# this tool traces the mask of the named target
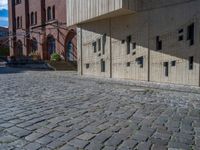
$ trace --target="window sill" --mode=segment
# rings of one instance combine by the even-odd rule
[[[36,24],[31,24],[30,27],[34,27],[38,25]]]
[[[53,19],[45,21],[48,23],[52,23],[52,22],[56,21],[56,19]]]

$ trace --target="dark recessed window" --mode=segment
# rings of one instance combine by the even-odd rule
[[[184,37],[184,30],[183,29],[179,29],[178,32],[179,36],[178,34],[178,41],[183,41]]]
[[[132,49],[136,49],[136,43],[134,43],[136,42],[132,43]]]
[[[144,64],[144,57],[143,56],[141,57],[136,58],[136,60],[137,64],[141,67],[139,68],[143,68]]]
[[[164,73],[167,78],[169,75],[169,63],[168,62],[164,62],[163,64],[164,68]]]
[[[189,25],[187,29],[187,39],[190,43],[189,44],[190,46],[194,45],[194,23],[193,23]]]
[[[97,51],[97,46],[96,48],[97,44],[96,41],[92,43],[93,49],[95,54]]]
[[[132,54],[132,55],[136,55],[136,54],[135,50]]]
[[[176,61],[171,61],[171,66],[174,67],[176,66]]]
[[[131,48],[131,36],[128,36],[126,40],[127,44],[127,54],[130,54]]]
[[[35,12],[35,16],[34,20],[35,20],[34,24],[37,24],[37,12]]]
[[[156,39],[156,50],[162,50],[162,41],[161,41],[159,36],[157,36]]]
[[[183,33],[183,31],[185,30],[181,29],[177,32],[179,33]]]
[[[181,35],[178,37],[178,41],[183,41],[183,35]]]
[[[22,15],[20,18],[20,28],[22,28],[22,22],[23,24],[22,19]]]
[[[90,65],[91,64],[86,64],[86,69],[89,69]]]
[[[22,15],[21,17],[17,17],[16,22],[16,28],[18,29],[22,28]]]
[[[130,67],[130,64],[132,63],[128,62],[127,61],[127,65],[126,63],[127,67]]]
[[[189,59],[189,70],[193,70],[194,61],[194,57],[192,56],[190,56]]]
[[[55,18],[55,6],[53,6],[52,9],[52,16],[54,20]]]
[[[101,72],[105,72],[105,60],[101,59]]]
[[[97,40],[98,44],[98,51],[101,51],[101,38],[100,38]]]
[[[47,10],[47,21],[48,21],[52,19],[52,12],[51,7],[48,7]]]
[[[102,39],[103,43],[103,47],[101,48],[103,49],[102,52],[103,56],[105,54],[106,42],[106,34],[104,34]]]
[[[30,17],[30,25],[36,25],[37,23],[37,12],[31,12]]]

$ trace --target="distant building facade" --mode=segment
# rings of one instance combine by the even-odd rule
[[[0,49],[3,48],[8,48],[9,46],[9,41],[8,34],[9,36],[8,29],[9,28],[2,27],[0,27]]]
[[[52,53],[56,52],[63,56],[63,59],[70,61],[76,61],[77,54],[76,53],[76,29],[73,25],[71,28],[66,28],[66,0],[9,0],[9,30],[11,34],[10,39],[10,55],[19,57],[22,56],[29,56],[31,52],[36,52],[36,51],[40,54],[41,58],[45,60],[49,60]]]
[[[119,78],[123,79],[171,83],[189,85],[200,86],[200,12],[200,0],[174,0],[169,1],[153,0],[149,1],[139,0],[94,0],[90,1],[86,0],[67,0],[67,26],[77,25],[78,41],[78,69],[80,74],[85,75],[102,77]]]

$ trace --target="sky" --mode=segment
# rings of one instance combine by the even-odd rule
[[[0,0],[0,26],[2,26],[7,27],[8,25],[8,2],[7,1],[9,0]]]

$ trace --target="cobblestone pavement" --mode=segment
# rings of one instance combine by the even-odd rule
[[[78,77],[75,73],[59,72],[24,71],[16,70],[16,74],[12,69],[5,69],[0,68],[0,150],[34,150],[38,149],[43,150],[53,149],[57,150],[101,150],[127,150],[131,149],[146,150],[166,150],[164,149],[175,150],[179,149],[186,150],[200,150],[200,95],[192,93],[167,91],[141,88],[112,83],[104,81]]]

